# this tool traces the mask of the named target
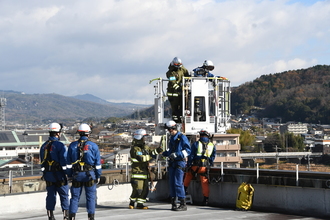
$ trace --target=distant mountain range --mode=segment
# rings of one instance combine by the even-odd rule
[[[127,109],[131,109],[132,111],[136,111],[137,109],[141,109],[145,108],[150,107],[150,105],[136,104],[124,102],[123,103],[119,103],[109,102],[105,100],[95,96],[91,94],[83,94],[85,95],[80,95],[72,96],[70,97],[86,101],[90,101],[92,102],[101,104],[114,106],[120,108]]]
[[[126,103],[112,103],[90,94],[87,94],[70,97],[59,95],[54,93],[50,94],[27,94],[17,91],[7,90],[5,91],[1,91],[1,97],[6,98],[5,115],[6,125],[10,122],[42,123],[57,120],[83,120],[87,118],[95,118],[120,117],[125,117],[130,115],[138,109],[143,109],[151,106],[149,105]]]

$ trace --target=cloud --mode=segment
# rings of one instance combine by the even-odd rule
[[[165,77],[168,65],[175,56],[180,57],[189,71],[200,65],[206,59],[211,59],[215,65],[214,74],[228,77],[234,86],[253,80],[261,75],[295,69],[305,68],[319,64],[328,64],[330,39],[328,38],[330,30],[326,22],[330,20],[330,1],[252,0],[157,0],[140,0],[62,1],[48,1],[32,0],[28,2],[3,0],[0,4],[0,73],[2,78],[0,85],[1,90],[17,90],[29,93],[56,93],[68,96],[89,93],[104,99],[120,102],[153,103],[154,94],[153,84],[149,85],[149,80],[159,77]]]

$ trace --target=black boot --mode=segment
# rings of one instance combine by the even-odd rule
[[[53,215],[53,210],[47,210],[47,215],[49,220],[55,220],[54,213]]]
[[[77,214],[73,213],[70,213],[69,216],[69,220],[75,220],[75,215]]]
[[[63,210],[63,220],[68,220],[69,218],[69,214],[68,210]]]
[[[148,207],[143,205],[143,203],[138,203],[136,207],[138,209],[148,209]]]
[[[88,220],[94,220],[94,214],[88,214]]]
[[[180,199],[180,204],[178,208],[176,208],[176,211],[186,211],[187,209],[187,208],[186,204],[185,199]]]
[[[202,205],[205,206],[209,205],[208,204],[209,198],[204,196]]]
[[[174,197],[172,197],[171,200],[172,207],[171,210],[175,211],[177,209],[176,198]]]
[[[134,209],[134,204],[136,203],[132,200],[130,200],[129,207],[129,209]]]

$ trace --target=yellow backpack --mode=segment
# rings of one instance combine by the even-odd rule
[[[251,184],[250,184],[243,182],[238,188],[238,193],[236,203],[236,209],[239,210],[243,210],[245,211],[251,209],[252,203],[253,201],[254,189]]]

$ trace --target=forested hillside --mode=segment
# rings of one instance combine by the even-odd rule
[[[257,109],[264,108],[264,110],[259,112],[259,117],[265,117],[272,118],[281,117],[282,122],[291,121],[311,123],[322,123],[326,124],[330,123],[330,66],[326,65],[318,65],[307,69],[293,70],[275,74],[263,75],[251,82],[249,82],[232,89],[231,104],[231,108],[232,114],[241,113],[248,113],[253,109]]]

